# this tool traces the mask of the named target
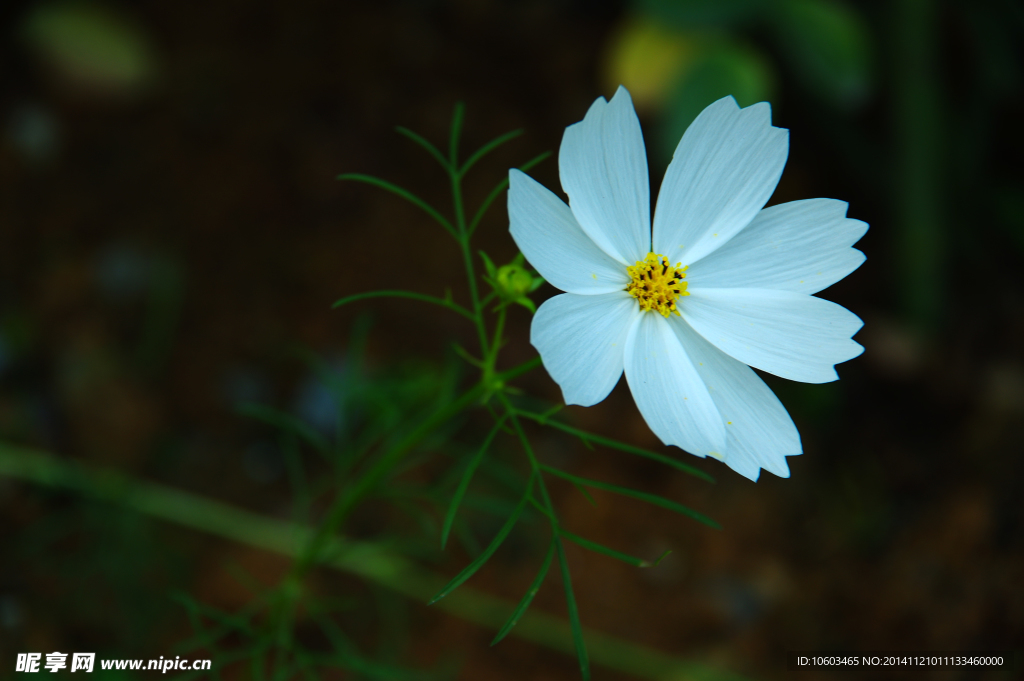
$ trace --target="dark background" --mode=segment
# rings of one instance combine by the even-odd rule
[[[851,217],[867,221],[866,265],[822,294],[862,316],[864,355],[839,367],[840,382],[816,386],[769,380],[801,430],[805,454],[789,461],[793,476],[749,482],[722,466],[671,451],[717,476],[715,486],[666,473],[652,464],[555,440],[539,448],[578,474],[632,485],[684,501],[721,522],[721,532],[619,498],[599,497],[596,509],[572,489],[556,487],[557,503],[573,531],[639,555],[674,551],[659,567],[640,571],[596,555],[569,550],[583,622],[604,632],[761,679],[865,677],[787,672],[783,654],[790,650],[1019,650],[1024,636],[1024,428],[1024,209],[1021,75],[1024,13],[1016,3],[907,0],[834,5],[819,27],[756,2],[718,3],[718,14],[698,2],[175,2],[160,0],[85,5],[5,1],[0,68],[0,433],[6,439],[187,489],[267,514],[282,514],[290,495],[272,438],[233,411],[240,400],[268,403],[315,421],[324,400],[294,350],[302,347],[341,365],[354,322],[372,309],[368,367],[441,362],[453,338],[469,347],[473,329],[431,307],[384,302],[331,311],[331,302],[350,293],[397,286],[467,300],[458,249],[422,213],[377,189],[335,181],[341,171],[384,176],[449,211],[446,181],[431,159],[392,129],[401,124],[442,145],[456,100],[467,104],[463,149],[469,150],[512,128],[527,131],[478,166],[467,180],[467,198],[474,206],[511,166],[558,146],[563,129],[621,80],[624,43],[647,45],[654,72],[661,45],[685,45],[690,66],[652,85],[628,82],[645,126],[655,187],[690,111],[738,88],[737,99],[771,97],[774,124],[792,129],[789,163],[772,203],[822,196],[847,200]],[[0,478],[0,668],[9,670],[16,652],[95,649],[113,656],[157,657],[189,633],[184,614],[167,594],[180,591],[231,612],[251,598],[225,571],[236,564],[269,586],[287,567],[285,560],[34,486]],[[454,655],[465,679],[575,678],[576,661],[512,639],[488,649],[491,633],[416,606],[404,611],[412,642],[399,658],[416,666]],[[601,405],[564,412],[578,426],[660,451],[623,384]],[[538,555],[502,552],[473,584],[517,600],[535,572]],[[500,264],[515,256],[502,199],[481,224],[479,243]],[[527,311],[510,313],[507,365],[530,358]],[[540,370],[520,381],[524,389],[557,403],[558,387]],[[565,616],[559,586],[550,579],[535,606]],[[559,187],[553,157],[530,173],[548,187]],[[466,558],[455,548],[440,569],[453,575]],[[337,590],[359,590],[359,583],[338,580]],[[981,678],[974,672],[928,678]],[[596,678],[628,678],[597,669]]]

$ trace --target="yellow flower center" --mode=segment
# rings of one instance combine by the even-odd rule
[[[682,296],[688,296],[687,284],[684,280],[687,267],[682,267],[680,262],[671,267],[667,258],[662,255],[651,252],[641,261],[636,262],[635,266],[626,266],[631,281],[625,290],[638,301],[641,310],[658,312],[667,318],[672,313],[680,315],[676,305],[676,299]]]

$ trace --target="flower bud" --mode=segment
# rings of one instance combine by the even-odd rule
[[[498,268],[496,278],[497,289],[502,298],[509,301],[514,301],[524,296],[533,289],[533,277],[525,268],[516,264],[509,264]]]

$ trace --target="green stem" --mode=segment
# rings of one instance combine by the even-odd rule
[[[467,275],[472,305],[482,357],[487,357],[489,353],[486,330],[482,314],[482,310],[469,243],[470,235],[466,224],[461,185],[462,177],[458,162],[458,146],[464,109],[460,101],[456,106],[452,122],[449,144],[449,173],[452,189],[453,205],[456,221],[455,227]]]
[[[579,616],[563,542],[562,531],[550,496],[544,482],[543,473],[547,468],[540,465],[535,456],[520,423],[515,410],[505,395],[501,393],[500,398],[531,465],[533,477],[537,479],[546,510],[543,514],[547,517],[552,529],[554,542],[562,575],[572,636],[574,643],[574,649],[580,664],[582,678],[586,681],[590,680],[590,654],[585,643],[585,636]]]
[[[560,527],[555,514],[554,507],[545,485],[543,477],[544,468],[540,465],[535,456],[519,420],[517,412],[503,393],[499,393],[499,398],[505,408],[507,416],[513,427],[531,466],[532,475],[536,476],[544,503],[549,513],[548,518],[556,537],[560,535]]]
[[[506,316],[506,308],[503,304],[498,313],[498,317],[491,346],[491,352],[487,364],[488,368],[493,372],[502,343],[502,336],[504,328]]]
[[[900,285],[905,313],[917,331],[932,333],[941,320],[944,285],[945,231],[943,222],[942,131],[940,81],[935,71],[937,62],[936,31],[940,10],[935,0],[898,0],[893,6],[895,24],[892,33],[895,38],[893,117],[897,143],[895,158],[896,181],[893,185],[899,231],[900,260],[902,264]]]
[[[461,187],[461,177],[453,171],[451,178],[456,217],[456,227],[459,235],[458,239],[468,280],[473,313],[481,349],[481,356],[488,357],[489,349],[475,273],[470,246],[470,238],[467,232],[462,202]]]
[[[308,526],[262,516],[218,501],[160,484],[132,478],[117,471],[85,465],[32,450],[0,443],[0,474],[53,488],[73,490],[95,499],[109,502],[171,523],[286,556],[299,557],[316,532]],[[325,565],[374,583],[424,603],[447,582],[445,578],[420,569],[403,557],[373,543],[328,538],[331,558]],[[592,661],[638,678],[665,681],[672,679],[693,679],[707,681],[742,681],[742,677],[701,664],[687,661],[595,631],[588,631],[585,636],[593,643]],[[464,585],[434,606],[468,621],[493,629],[500,628],[515,605]],[[509,634],[573,656],[575,652],[568,625],[563,620],[534,610],[528,612]]]

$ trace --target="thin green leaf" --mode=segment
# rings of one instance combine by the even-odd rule
[[[497,279],[497,268],[487,254],[483,250],[477,251],[484,263],[488,276],[492,279]],[[491,282],[493,287],[493,282]]]
[[[484,366],[484,362],[476,358],[472,354],[457,343],[452,343],[452,346],[458,356],[471,365],[482,369]]]
[[[653,562],[647,560],[632,556],[574,534],[565,530],[561,530],[560,535],[587,549],[619,560],[636,567],[643,568],[656,566],[663,558],[672,551],[667,551]]]
[[[579,615],[572,587],[568,564],[565,554],[563,545],[560,539],[556,539],[555,543],[561,570],[567,605],[568,615],[574,643],[581,670],[582,678],[586,681],[590,679],[589,657],[586,648]]]
[[[556,548],[557,538],[553,538],[539,571],[537,575],[511,615],[491,642],[491,647],[503,639],[518,622],[528,608],[543,582],[549,570]]]
[[[268,406],[254,403],[244,403],[237,406],[236,411],[241,415],[253,418],[292,434],[307,442],[322,455],[327,456],[330,451],[330,444],[322,435],[295,416]]]
[[[550,417],[562,410],[566,406],[562,404],[558,404],[538,415],[537,422],[541,424],[541,425],[545,425]],[[519,412],[522,415],[526,415],[521,412]]]
[[[530,503],[532,506],[549,520],[553,527],[557,527],[557,521],[549,509],[546,508],[538,501],[531,496]]]
[[[354,173],[337,175],[337,180],[349,180],[362,182],[382,188],[404,198],[420,208],[436,221],[452,236],[457,239],[457,232],[450,222],[435,209],[417,196],[406,190],[382,179],[367,175]]]
[[[660,564],[662,560],[672,553],[671,549],[665,551],[656,559],[654,561],[643,567],[655,567]]]
[[[332,309],[354,302],[367,299],[385,297],[393,297],[410,299],[435,304],[453,311],[471,320],[475,320],[473,314],[450,299],[436,297],[409,291],[397,290],[381,290],[361,293],[348,296],[337,301],[332,305]]]
[[[538,356],[521,364],[500,374],[496,377],[501,381],[505,383],[542,365],[542,359]]]
[[[579,492],[596,508],[597,504],[593,497],[586,490],[583,486],[574,483],[574,485]]]
[[[458,168],[457,158],[458,146],[464,114],[464,106],[463,102],[457,102],[454,109],[450,132],[449,147],[449,161],[451,172]]]
[[[652,459],[709,482],[714,482],[714,478],[703,471],[664,455],[575,428],[560,422],[550,420],[549,413],[539,414],[517,410],[516,414],[534,421],[557,429],[580,438],[589,446],[588,441],[592,441],[598,444],[625,452]]]
[[[720,525],[716,522],[700,513],[678,503],[657,495],[647,493],[608,483],[579,477],[545,465],[541,465],[541,469],[551,474],[577,484],[584,485],[588,487],[614,492],[625,496],[645,501],[652,504],[690,517],[713,528],[720,529]]]
[[[531,496],[535,476],[531,475],[524,494],[516,508],[495,537],[485,550],[432,598],[427,605],[433,604],[448,594],[472,576],[494,553],[513,528]]]
[[[536,307],[534,303],[528,298],[523,297],[515,300],[514,302],[524,307],[529,310],[532,314],[536,314]]]
[[[429,152],[442,166],[446,171],[450,171],[450,167],[448,162],[443,155],[434,145],[418,134],[404,127],[399,126],[395,128],[398,133],[408,138]]]
[[[479,449],[468,465],[460,480],[459,484],[452,498],[443,524],[441,540],[442,550],[446,547],[447,540],[458,509],[476,470],[494,438],[501,428],[507,416],[502,416],[495,424],[490,431]]]
[[[500,417],[496,411],[495,411],[490,402],[485,403],[484,407],[493,419],[497,420]]]
[[[484,200],[468,227],[468,233],[472,235],[483,216],[496,198],[507,188],[509,181],[506,175]],[[518,170],[525,172],[544,160],[551,155],[551,151],[546,151],[520,166]]]
[[[464,175],[472,166],[487,154],[496,148],[508,141],[517,137],[523,133],[523,129],[517,129],[504,134],[496,138],[482,147],[468,159],[459,171],[459,175]]]

